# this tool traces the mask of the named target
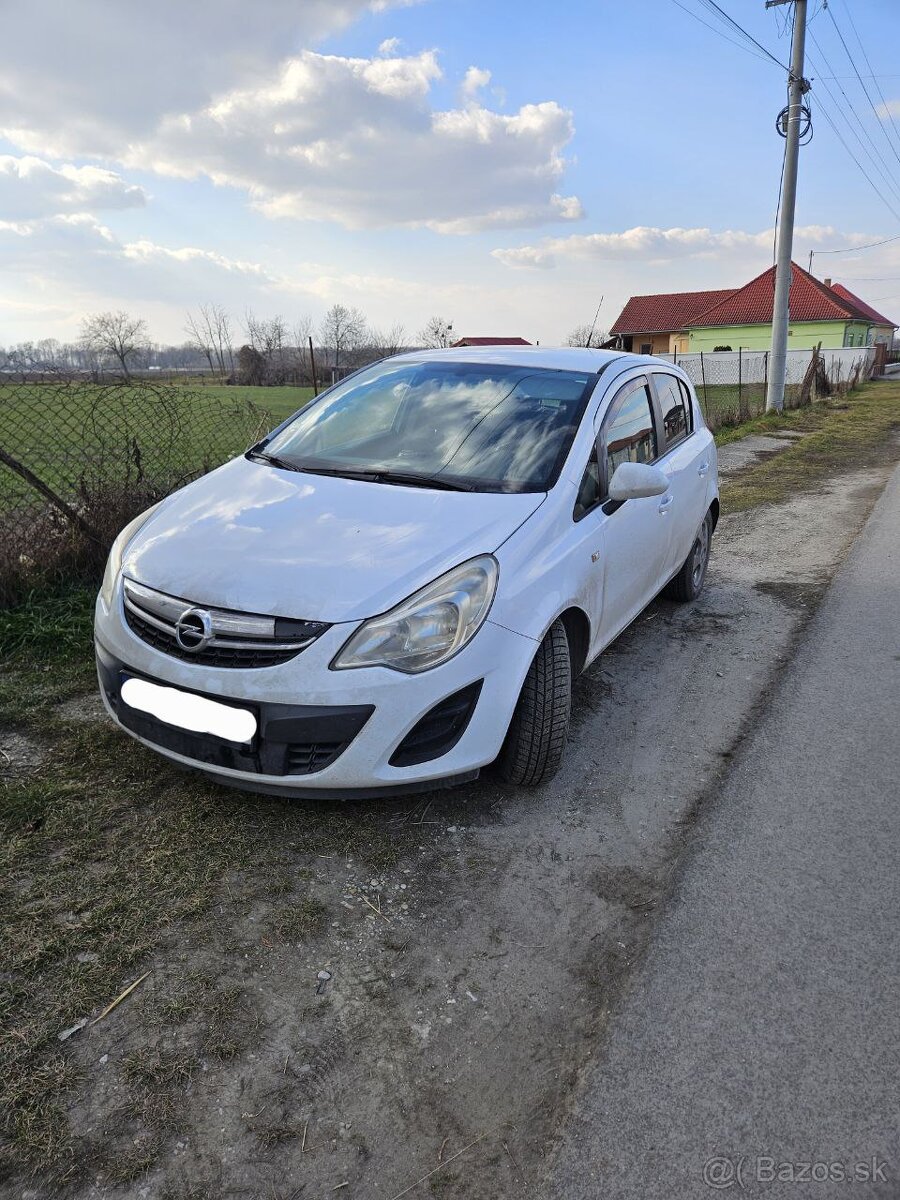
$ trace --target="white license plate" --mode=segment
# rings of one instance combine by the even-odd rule
[[[153,716],[168,725],[192,732],[208,734],[230,741],[244,744],[251,742],[258,728],[255,714],[249,710],[233,707],[168,686],[159,685],[136,677],[125,677],[120,692],[122,700],[132,708]]]

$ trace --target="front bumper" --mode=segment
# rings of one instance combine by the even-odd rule
[[[178,763],[200,770],[229,785],[282,795],[360,796],[417,790],[444,782],[464,782],[498,755],[537,643],[488,621],[464,650],[442,666],[412,677],[379,667],[331,672],[328,665],[355,628],[357,623],[336,624],[300,654],[286,663],[263,668],[224,669],[180,661],[145,643],[125,623],[120,588],[109,612],[98,598],[95,621],[98,674],[105,706],[115,721],[132,736]],[[260,733],[251,746],[239,746],[208,735],[188,733],[128,707],[119,696],[123,672],[254,710]],[[397,765],[390,761],[409,733],[415,737],[423,719],[439,705],[471,689],[475,696],[458,738],[435,757]]]

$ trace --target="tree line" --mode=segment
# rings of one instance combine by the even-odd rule
[[[84,317],[78,341],[68,343],[49,338],[0,349],[0,372],[33,372],[79,374],[98,380],[113,375],[129,379],[135,374],[154,371],[209,375],[228,383],[261,386],[325,384],[367,364],[408,349],[449,347],[454,342],[453,323],[434,315],[410,338],[400,323],[384,331],[372,326],[360,309],[334,303],[316,327],[308,316],[291,323],[280,314],[262,318],[248,310],[239,323],[220,305],[210,302],[186,314],[185,341],[175,346],[152,343],[146,320],[123,311],[98,312]],[[606,335],[587,326],[578,326],[567,336],[566,346],[598,346]]]

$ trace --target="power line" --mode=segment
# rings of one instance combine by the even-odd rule
[[[900,182],[894,177],[892,168],[882,154],[863,123],[853,103],[840,83],[836,84],[845,102],[845,108],[836,97],[829,85],[820,78],[820,82],[838,110],[846,117],[847,110],[852,115],[863,135],[872,147],[871,152],[857,132],[850,127],[857,141],[868,156],[873,166],[893,193],[900,204]],[[827,68],[830,65],[815,35],[809,30],[812,39]],[[810,61],[814,62],[811,54]]]
[[[692,10],[678,0],[671,0],[677,7],[692,17],[702,25],[732,45],[750,54],[761,61],[765,61],[763,56],[750,49],[747,45],[727,36],[721,29],[709,23]]]
[[[708,9],[713,10],[743,37],[754,45],[769,59],[783,70],[790,76],[790,68],[783,63],[717,4],[715,0],[700,0]]]
[[[900,154],[893,142],[888,135],[883,123],[879,117],[876,107],[861,75],[844,37],[836,21],[830,5],[827,11],[844,49],[875,116],[878,124],[884,134],[890,148],[900,163]]]
[[[900,143],[900,131],[894,120],[893,114],[884,96],[878,78],[875,74],[864,46],[862,42],[849,5],[848,0],[843,0],[843,4],[858,44],[871,74],[869,77],[874,81],[885,112],[890,121],[891,125],[898,140]]]
[[[839,254],[865,250],[881,246],[896,241],[900,240],[900,235],[896,235],[891,237],[863,245],[837,249],[816,251],[816,254]]]
[[[850,148],[828,111],[821,96],[819,100],[822,113],[828,123],[843,146],[867,181],[895,218],[900,222],[900,214],[884,195]]]

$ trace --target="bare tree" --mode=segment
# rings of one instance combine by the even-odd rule
[[[229,316],[221,306],[214,303],[200,306],[196,314],[188,312],[185,331],[189,336],[189,344],[206,357],[211,373],[223,376],[234,373],[234,355]]]
[[[290,365],[289,335],[287,325],[283,317],[279,314],[269,318],[257,318],[249,309],[245,316],[244,325],[249,345],[261,356],[263,380],[268,384],[282,384],[287,381]]]
[[[312,365],[310,360],[309,341],[313,332],[313,324],[310,316],[303,316],[297,320],[291,335],[294,345],[295,357],[296,383],[312,381]]]
[[[374,357],[383,358],[399,353],[404,347],[405,341],[405,330],[403,324],[397,323],[386,331],[374,329],[370,332],[369,341]]]
[[[446,348],[451,344],[453,327],[452,323],[439,316],[432,316],[420,332],[418,336],[423,345],[428,348]]]
[[[341,365],[341,359],[360,347],[366,336],[366,318],[358,308],[348,308],[344,305],[336,304],[327,311],[320,327],[320,339],[324,347],[333,352],[334,361],[333,365],[338,370]]]
[[[91,314],[83,320],[81,326],[81,340],[84,347],[99,363],[101,367],[108,361],[117,363],[126,379],[131,377],[130,368],[146,349],[148,338],[146,322],[123,311]]]
[[[565,344],[571,347],[599,347],[607,336],[606,332],[590,325],[584,324],[575,327],[566,337]]]

